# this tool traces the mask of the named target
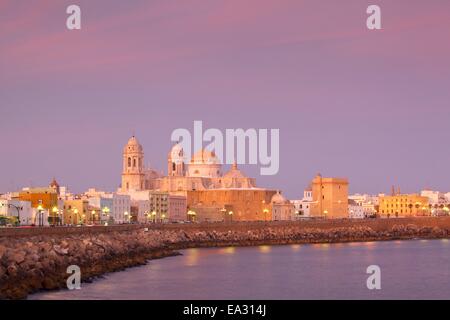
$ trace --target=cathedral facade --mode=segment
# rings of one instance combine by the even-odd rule
[[[189,161],[185,157],[185,153],[180,144],[175,144],[167,155],[167,176],[153,169],[144,167],[144,150],[134,135],[129,140],[123,151],[123,165],[121,191],[125,193],[143,190],[152,190],[186,197],[189,211],[192,219],[199,221],[225,221],[233,219],[237,221],[272,220],[272,198],[276,195],[277,191],[257,187],[255,179],[248,177],[234,163],[228,172],[223,173],[222,165],[214,152],[203,149],[194,154]]]

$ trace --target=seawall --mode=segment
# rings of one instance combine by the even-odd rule
[[[370,241],[378,241],[421,238],[450,238],[450,217],[428,218],[418,218],[381,219],[365,220],[332,220],[289,222],[208,223],[200,224],[130,225],[103,227],[69,227],[16,229],[0,229],[0,299],[24,299],[30,293],[42,290],[65,288],[68,275],[66,271],[68,266],[75,265],[80,267],[83,281],[87,281],[103,274],[146,263],[148,259],[160,258],[177,254],[176,250],[195,247],[234,246],[246,246],[268,244],[295,244]]]

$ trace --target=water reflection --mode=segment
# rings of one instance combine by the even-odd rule
[[[184,299],[188,300],[207,299],[347,299],[447,299],[450,295],[447,266],[450,265],[449,240],[429,240],[427,241],[409,241],[273,246],[209,248],[182,250],[183,255],[151,261],[146,266],[129,269],[123,272],[112,273],[90,284],[82,284],[82,290],[47,292],[31,296],[30,299]],[[382,267],[382,290],[371,291],[366,288],[367,267],[373,263]]]
[[[264,253],[268,253],[270,252],[272,247],[267,245],[262,245],[258,247],[259,251],[259,252]]]

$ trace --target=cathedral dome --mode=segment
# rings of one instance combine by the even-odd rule
[[[205,149],[203,149],[196,153],[195,153],[191,160],[192,165],[193,164],[220,164],[219,160],[215,154],[215,152],[212,152]]]
[[[278,204],[285,204],[290,202],[278,191],[277,192],[277,193],[273,195],[271,199],[271,203]]]
[[[232,167],[224,176],[224,178],[241,178],[243,179],[248,178],[237,168],[237,164],[235,162]]]
[[[124,152],[134,152],[132,151],[142,152],[143,150],[142,146],[140,144],[135,136],[132,136],[128,141],[128,142],[124,149]]]

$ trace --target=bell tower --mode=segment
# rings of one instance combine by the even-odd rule
[[[172,148],[168,155],[168,176],[185,176],[185,171],[184,153],[183,149],[180,144],[176,143]]]
[[[143,164],[144,162],[144,154],[142,146],[139,143],[135,136],[132,136],[123,150],[123,162],[122,181],[121,188],[124,193],[131,190],[141,190],[145,189],[145,177]]]

